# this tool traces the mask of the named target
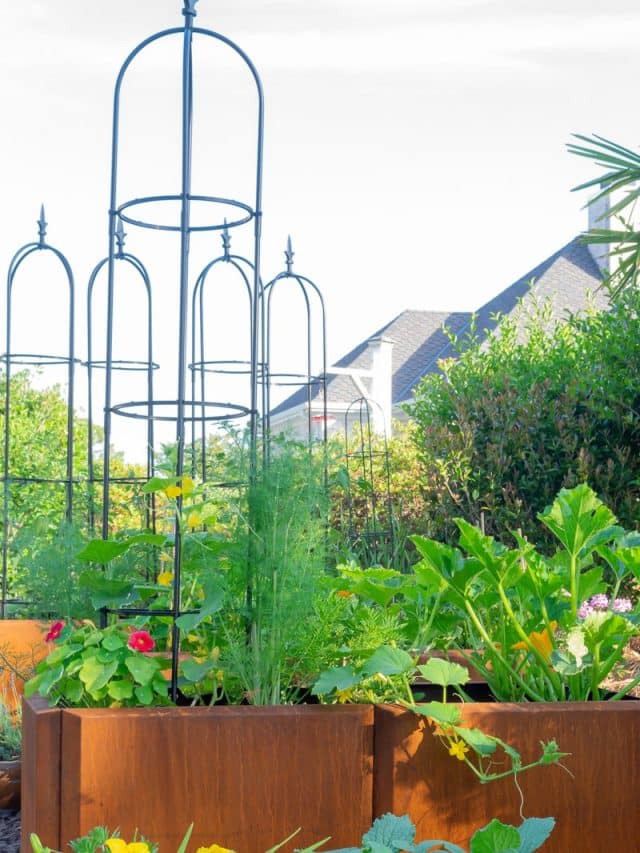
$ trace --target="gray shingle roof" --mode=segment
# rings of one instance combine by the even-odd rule
[[[498,317],[511,314],[521,302],[526,306],[529,301],[550,298],[554,319],[564,319],[569,312],[576,313],[588,305],[587,293],[592,292],[594,306],[601,309],[607,307],[607,297],[603,291],[595,292],[603,279],[588,247],[577,237],[478,309],[476,313],[476,331],[481,338],[497,327]],[[443,330],[443,325],[458,336],[470,328],[472,312],[443,312],[406,310],[377,331],[336,362],[335,367],[371,368],[370,341],[382,336],[393,341],[392,360],[393,376],[392,401],[394,405],[408,399],[417,382],[426,374],[438,370],[438,359],[455,356],[455,352]],[[332,375],[327,370],[327,403],[350,403],[361,396],[361,392],[350,377]],[[295,392],[272,411],[274,415],[307,402],[307,392],[304,388]],[[368,379],[362,382],[369,389]],[[317,396],[317,387],[312,396]]]

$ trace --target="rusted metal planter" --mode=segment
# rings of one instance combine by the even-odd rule
[[[461,707],[465,721],[512,744],[520,752],[525,763],[540,756],[540,741],[556,740],[561,750],[572,754],[562,761],[565,768],[555,766],[536,768],[517,778],[524,797],[523,814],[529,817],[554,816],[557,827],[544,847],[545,853],[563,853],[583,851],[631,850],[640,833],[640,813],[637,800],[637,788],[640,775],[640,701],[572,703],[470,703]],[[427,724],[408,711],[392,705],[379,705],[375,711],[374,783],[374,817],[389,811],[410,816],[417,826],[417,839],[444,838],[467,848],[472,833],[494,817],[516,825],[521,822],[520,795],[512,778],[480,785],[466,766],[448,755]]]
[[[17,619],[2,619],[0,623],[0,650],[13,666],[20,671],[28,674],[35,665],[47,655],[48,649],[44,639],[50,626],[46,623],[38,620]],[[0,691],[9,705],[14,701],[14,694],[21,696],[23,691],[23,680],[17,677],[0,660]]]
[[[331,835],[333,846],[354,845],[372,822],[373,738],[373,706],[323,706],[101,709],[50,709],[40,697],[24,701],[23,724],[22,845],[26,851],[30,832],[37,832],[44,844],[62,851],[68,842],[98,824],[121,828],[123,837],[132,837],[137,828],[166,850],[175,850],[191,821],[195,822],[190,850],[216,843],[244,853],[261,853],[302,826],[295,843],[296,848]]]
[[[20,809],[21,786],[21,761],[19,757],[11,760],[0,761],[0,810],[9,810],[16,811]]]

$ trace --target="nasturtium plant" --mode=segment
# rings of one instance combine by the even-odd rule
[[[56,648],[37,666],[35,675],[25,686],[25,696],[37,693],[47,698],[52,706],[102,707],[143,706],[169,704],[167,680],[162,672],[170,665],[169,659],[146,654],[154,649],[154,642],[147,631],[136,626],[121,622],[103,629],[98,629],[90,622],[78,627],[67,625],[57,633]]]

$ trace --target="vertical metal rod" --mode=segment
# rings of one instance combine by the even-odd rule
[[[182,478],[184,465],[185,437],[185,402],[187,347],[190,222],[190,207],[192,152],[193,93],[192,66],[192,18],[196,13],[192,11],[185,14],[182,68],[182,159],[181,182],[180,253],[179,306],[178,375],[176,437],[177,448],[176,477]],[[176,499],[177,515],[175,522],[175,537],[173,595],[172,672],[171,689],[172,699],[176,701],[179,657],[179,630],[175,621],[180,616],[181,594],[181,558],[182,534],[179,518],[182,510],[183,498],[181,493]]]
[[[9,524],[9,498],[10,484],[9,480],[10,436],[10,412],[11,352],[11,266],[7,285],[6,322],[6,360],[4,414],[4,440],[3,463],[3,531],[2,554],[2,599],[0,603],[0,614],[2,619],[6,619],[7,611],[8,552]]]

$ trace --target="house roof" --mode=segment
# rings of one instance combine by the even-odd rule
[[[591,293],[591,303],[597,308],[607,307],[607,296],[602,290],[596,291],[602,281],[602,274],[588,247],[578,236],[479,308],[475,313],[477,335],[482,338],[495,328],[501,316],[512,314],[519,305],[550,298],[553,318],[560,320],[587,307]],[[413,389],[423,376],[438,369],[438,360],[456,355],[443,327],[458,336],[470,328],[473,314],[469,312],[439,312],[419,310],[406,310],[375,332],[335,363],[334,367],[370,369],[372,365],[371,343],[375,338],[383,337],[393,341],[392,358],[392,403],[396,405],[410,398]],[[348,404],[363,395],[351,376],[331,374],[330,368],[327,372],[327,403]],[[301,388],[272,410],[273,416],[307,402],[307,388]],[[369,391],[369,379],[362,379],[364,386]],[[316,386],[312,396],[317,396],[320,389]]]

